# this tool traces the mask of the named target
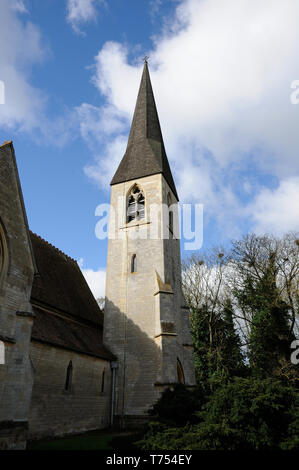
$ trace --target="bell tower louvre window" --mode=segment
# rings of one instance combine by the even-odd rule
[[[130,222],[134,220],[140,220],[144,218],[145,216],[145,198],[143,193],[141,189],[136,185],[135,185],[130,192],[128,197],[127,212],[127,222]]]

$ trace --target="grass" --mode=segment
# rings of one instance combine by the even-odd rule
[[[27,444],[27,450],[105,450],[134,449],[133,441],[139,440],[135,433],[107,431],[103,430],[91,431],[83,434],[59,438],[34,441],[29,441]]]

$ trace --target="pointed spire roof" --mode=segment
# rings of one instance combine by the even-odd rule
[[[112,185],[155,174],[162,173],[177,199],[178,198],[176,189],[170,168],[165,149],[156,106],[153,92],[151,84],[147,61],[145,60],[143,72],[136,105],[130,132],[126,151],[114,176],[111,182]]]

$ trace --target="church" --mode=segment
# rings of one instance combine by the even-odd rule
[[[178,197],[165,149],[149,73],[147,61],[145,62],[126,151],[111,182],[111,207],[116,217],[109,223],[105,309],[101,310],[91,292],[76,261],[34,233],[29,229],[13,144],[6,141],[0,148],[0,345],[2,352],[0,366],[0,449],[25,449],[27,440],[77,433],[114,426],[124,429],[141,425],[146,421],[148,410],[157,400],[164,389],[180,382],[191,388],[195,385],[193,348],[189,325],[189,312],[184,300],[181,284],[180,242],[178,234]],[[159,217],[152,211],[152,207],[158,208]],[[157,230],[156,236],[152,236],[154,224]]]

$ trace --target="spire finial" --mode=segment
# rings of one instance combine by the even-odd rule
[[[145,64],[149,64],[148,63],[149,56],[145,55],[145,57],[143,59]]]

